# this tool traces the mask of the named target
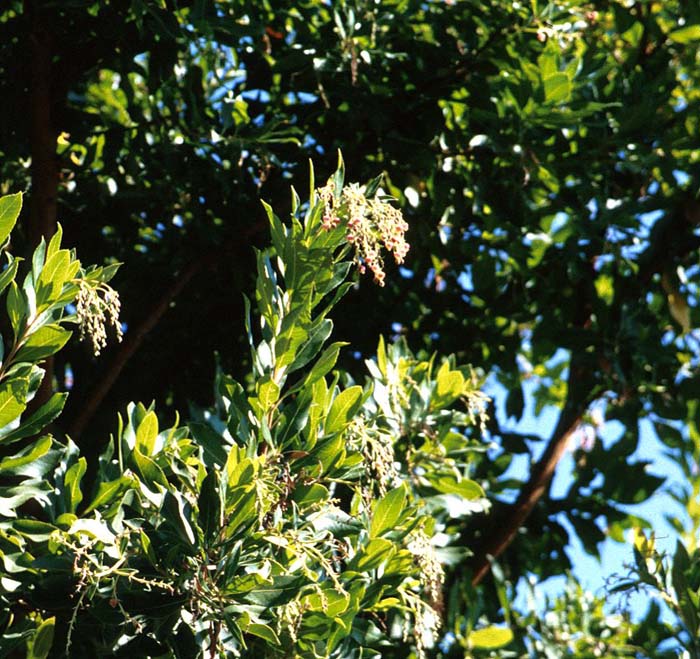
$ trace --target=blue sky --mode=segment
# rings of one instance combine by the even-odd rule
[[[600,596],[604,596],[609,578],[614,574],[623,575],[627,573],[626,565],[633,562],[631,538],[629,543],[619,543],[607,538],[600,546],[600,561],[584,551],[572,528],[562,517],[558,520],[569,530],[572,541],[566,551],[573,566],[573,573],[585,588]],[[489,378],[486,389],[487,393],[494,398],[499,415],[499,425],[504,430],[535,434],[546,439],[550,437],[558,418],[558,410],[552,407],[546,408],[537,418],[534,414],[531,383],[524,382],[526,406],[521,422],[515,423],[504,418],[504,404],[507,390],[496,382],[494,378]],[[657,491],[650,499],[642,504],[625,507],[631,512],[649,521],[656,536],[658,549],[673,553],[677,536],[664,517],[670,512],[681,513],[680,507],[665,493]],[[649,460],[651,473],[668,478],[671,482],[683,482],[683,476],[677,465],[663,455],[663,449],[650,422],[643,420],[640,424],[640,436],[639,447],[630,460]],[[566,494],[572,478],[574,462],[571,452],[567,452],[558,466],[552,486],[552,493],[555,498]],[[630,608],[635,619],[640,619],[646,611],[650,599],[643,594],[612,597],[608,605],[611,612],[623,605]],[[552,577],[537,586],[538,606],[545,609],[545,596],[552,598],[563,592],[566,576]],[[617,440],[623,431],[622,423],[614,421],[605,423],[599,429],[596,440],[608,445]],[[520,478],[528,476],[529,455],[517,455],[514,460],[508,474]],[[515,604],[517,608],[525,609],[526,594],[525,588],[520,587]],[[538,448],[542,452],[547,444],[544,440]]]

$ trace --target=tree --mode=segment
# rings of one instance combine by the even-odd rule
[[[131,263],[117,287],[122,291],[128,327],[122,348],[100,369],[83,350],[70,348],[56,358],[57,385],[70,368],[76,382],[63,425],[86,445],[107,431],[110,410],[136,397],[183,409],[188,399],[205,406],[217,346],[226,370],[245,373],[244,329],[211,319],[243,317],[243,308],[221,290],[247,290],[254,267],[246,243],[261,241],[265,219],[256,202],[260,194],[284,209],[288,175],[304,182],[303,157],[313,153],[320,171],[331,172],[337,146],[361,181],[384,169],[386,190],[402,200],[411,228],[412,257],[379,295],[365,285],[347,295],[336,329],[365,358],[373,353],[377,335],[393,333],[392,322],[413,348],[439,349],[494,375],[509,391],[504,414],[516,420],[531,396],[538,411],[555,406],[561,418],[550,438],[515,433],[492,412],[488,433],[499,448],[479,459],[476,475],[496,504],[490,518],[471,518],[461,529],[463,543],[475,552],[471,565],[458,570],[465,581],[485,579],[489,555],[499,555],[508,580],[530,572],[544,578],[568,568],[566,518],[591,554],[606,535],[620,539],[624,530],[641,523],[623,506],[646,499],[661,483],[635,457],[639,418],[651,419],[669,450],[678,451],[678,423],[693,419],[688,408],[696,389],[697,183],[696,134],[698,8],[685,2],[459,2],[356,2],[341,3],[231,2],[163,3],[13,3],[2,13],[3,179],[4,192],[29,186],[29,171],[19,165],[32,155],[32,204],[45,208],[52,180],[67,237],[89,261]],[[577,449],[576,470],[567,496],[553,501],[548,486],[559,460],[595,405],[625,428],[617,442]],[[513,456],[529,455],[534,467],[520,483],[506,477]],[[45,169],[51,136],[61,137],[57,163]],[[358,378],[362,362],[347,352],[340,364]],[[33,218],[27,244],[42,232]]]
[[[329,657],[382,656],[378,650],[403,638],[420,658],[435,641],[442,604],[443,566],[432,540],[439,532],[453,535],[459,519],[483,505],[483,489],[467,476],[475,446],[461,431],[483,417],[485,400],[467,369],[457,368],[453,359],[420,361],[399,343],[387,350],[382,341],[364,384],[340,383],[342,372],[329,378],[343,343],[325,344],[334,324],[326,315],[353,284],[346,281],[352,263],[383,281],[383,248],[401,262],[406,251],[402,214],[367,188],[343,185],[343,164],[324,187],[311,193],[304,213],[295,192],[290,226],[285,226],[268,207],[273,247],[258,254],[254,315],[247,303],[253,386],[249,391],[220,371],[215,382],[216,407],[196,414],[193,424],[161,430],[154,409],[132,404],[100,458],[94,484],[86,485],[87,462],[73,442],[62,443],[45,434],[0,461],[0,475],[13,481],[2,488],[3,616],[2,654],[26,645],[30,656],[194,656],[251,653]],[[71,334],[63,325],[77,321],[98,352],[104,345],[105,323],[118,321],[115,292],[105,284],[116,268],[82,270],[73,253],[61,248],[61,230],[48,243],[40,242],[21,287],[16,282],[18,260],[11,258],[2,280],[14,336],[0,374],[1,444],[6,448],[30,437],[59,414],[66,396],[57,393],[33,415],[23,414],[46,374],[39,364],[62,348]],[[2,233],[7,237],[19,214],[21,196],[0,198]],[[476,503],[456,513],[450,509],[470,499]],[[38,512],[30,517],[22,507],[33,501]],[[460,548],[444,548],[457,558]],[[63,314],[74,302],[76,314]]]

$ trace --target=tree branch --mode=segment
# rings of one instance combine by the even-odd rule
[[[206,254],[190,262],[163,293],[147,314],[136,327],[128,331],[125,338],[111,362],[105,375],[82,405],[79,413],[74,420],[68,432],[74,440],[78,439],[119,376],[129,360],[140,347],[148,334],[158,323],[168,309],[171,303],[202,268],[211,261],[210,255]]]
[[[148,333],[157,325],[169,308],[171,303],[182,291],[196,274],[205,267],[212,267],[220,257],[230,256],[240,249],[248,240],[267,226],[267,220],[253,223],[235,240],[229,241],[213,254],[210,252],[204,253],[189,263],[158,299],[138,325],[128,331],[125,338],[111,362],[105,375],[88,396],[70,427],[68,432],[73,439],[77,441],[128,362],[143,343]]]
[[[478,585],[489,572],[491,568],[491,561],[501,555],[511,544],[519,529],[525,522],[538,502],[546,493],[557,466],[565,452],[570,438],[579,425],[588,407],[591,394],[581,393],[581,384],[583,380],[583,370],[574,357],[569,370],[568,387],[569,393],[566,405],[561,413],[556,427],[545,451],[532,470],[529,480],[522,489],[516,501],[509,509],[502,523],[493,525],[490,531],[479,544],[478,550],[471,562],[473,586]]]
[[[52,85],[52,41],[51,32],[39,3],[25,0],[24,9],[30,19],[29,45],[31,74],[29,88],[30,106],[31,201],[27,233],[29,256],[43,236],[47,238],[55,233],[57,226],[57,202],[59,178],[59,171],[56,153],[56,133],[52,120],[54,97]],[[48,357],[43,364],[45,375],[38,391],[30,406],[30,410],[38,407],[49,399],[53,389],[53,357]]]

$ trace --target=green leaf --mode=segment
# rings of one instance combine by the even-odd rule
[[[152,546],[151,540],[145,532],[141,529],[139,530],[140,542],[141,546],[144,552],[150,563],[154,566],[158,566],[158,559]]]
[[[350,603],[350,596],[346,593],[337,592],[333,587],[324,587],[321,592],[315,591],[310,593],[302,598],[301,603],[303,609],[323,613],[330,618],[334,618],[346,612]]]
[[[332,332],[333,324],[331,320],[325,319],[315,327],[308,333],[308,337],[289,367],[288,372],[291,373],[303,367],[311,361],[318,353]]]
[[[33,477],[43,477],[48,471],[56,463],[56,456],[49,453],[52,445],[52,440],[50,436],[44,436],[18,454],[3,458],[0,462],[0,474],[22,475]]]
[[[20,328],[22,320],[26,312],[26,303],[22,293],[15,281],[11,281],[6,302],[7,311],[15,338],[19,337],[20,333]]]
[[[390,491],[381,499],[376,503],[374,507],[370,529],[370,537],[375,538],[388,531],[393,529],[401,514],[405,505],[406,493],[404,488],[400,486]]]
[[[510,629],[493,626],[482,629],[472,631],[467,639],[470,647],[477,649],[497,649],[508,645],[513,639],[513,633]]]
[[[334,195],[337,200],[341,199],[340,198],[345,178],[345,167],[341,151],[338,149],[338,162],[336,171],[332,178],[334,186]]]
[[[327,472],[335,465],[340,462],[345,455],[345,448],[344,450],[345,441],[340,435],[330,440],[318,444],[307,460],[300,461],[300,465],[318,463],[322,466],[323,473]]]
[[[436,386],[433,401],[434,405],[441,408],[445,407],[461,396],[464,391],[465,380],[463,375],[458,371],[452,371],[449,366],[448,362],[444,362],[441,366],[436,377]]]
[[[189,546],[194,546],[196,541],[195,537],[190,519],[190,507],[180,492],[174,491],[167,491],[164,498],[162,509],[163,518],[175,529],[179,537]]]
[[[272,628],[267,625],[258,623],[250,623],[245,629],[245,633],[251,634],[263,639],[274,646],[280,647],[280,642],[278,637]]]
[[[256,588],[255,590],[245,594],[242,599],[251,604],[262,606],[268,608],[275,606],[280,606],[290,601],[296,597],[301,587],[307,583],[306,579],[302,574],[274,577],[272,585],[262,585]]]
[[[226,536],[229,538],[238,532],[242,532],[258,519],[255,507],[256,500],[255,491],[241,488],[236,491],[234,496],[227,500],[227,511],[233,511],[233,515],[228,521],[226,529]]]
[[[158,420],[155,412],[150,411],[143,419],[139,425],[136,432],[135,446],[143,455],[150,456],[154,453],[155,443],[158,433]]]
[[[36,283],[37,297],[37,304],[40,306],[46,303],[52,303],[61,293],[63,285],[70,276],[75,273],[76,267],[71,265],[70,253],[66,250],[59,250],[48,259],[43,267]]]
[[[328,434],[344,430],[345,428],[352,419],[354,414],[359,406],[363,392],[361,386],[353,386],[341,392],[334,400],[327,417],[325,425],[325,430]]]
[[[27,401],[26,401],[29,382],[29,378],[15,378],[0,384],[0,428],[3,428],[19,417],[26,407]]]
[[[327,347],[313,366],[305,381],[305,385],[311,385],[319,379],[329,373],[335,365],[337,361],[340,349],[349,344],[346,342],[335,342]]]
[[[37,630],[31,642],[31,647],[28,651],[27,655],[27,659],[46,659],[48,656],[53,644],[55,624],[55,617],[51,617],[43,621]]]
[[[687,44],[700,39],[700,25],[696,24],[694,25],[689,25],[673,31],[668,34],[668,38],[676,43]]]
[[[58,222],[56,231],[51,238],[46,250],[46,259],[49,259],[55,254],[59,251],[63,234],[62,226]]]
[[[76,512],[77,507],[83,498],[83,494],[80,488],[80,482],[86,471],[87,467],[87,462],[85,457],[81,457],[78,462],[72,465],[66,472],[64,479],[64,484],[67,488],[66,492],[68,503],[68,512]]]
[[[7,195],[0,198],[0,245],[5,243],[16,223],[22,207],[22,193],[14,193],[16,194]]]
[[[17,361],[37,362],[46,358],[58,352],[66,343],[73,333],[57,324],[50,324],[41,327],[31,334],[17,354]]]
[[[20,259],[11,258],[7,266],[0,276],[0,293],[2,293],[9,284],[15,279],[19,265]]]
[[[433,479],[430,479],[435,489],[443,493],[450,494],[456,494],[467,499],[476,499],[485,497],[485,493],[482,487],[474,481],[469,479],[463,479],[458,481],[452,476],[444,476]]]
[[[549,103],[564,103],[570,101],[572,90],[571,82],[567,75],[563,73],[555,73],[544,78],[544,85],[545,101]]]
[[[319,483],[312,483],[314,484],[306,485],[300,484],[295,487],[292,494],[292,499],[300,506],[315,504],[321,501],[327,501],[330,497],[328,489]],[[0,469],[2,466],[0,463]]]
[[[266,412],[276,403],[279,398],[280,392],[280,388],[278,384],[272,380],[268,380],[258,385],[258,398],[261,409]]]
[[[392,558],[396,551],[394,544],[390,540],[379,538],[374,538],[353,558],[348,567],[352,570],[364,572],[376,569],[385,562]]]
[[[14,529],[23,535],[32,539],[37,542],[42,542],[48,540],[52,533],[56,531],[56,527],[52,524],[34,519],[20,517],[13,521],[13,525]]]
[[[369,199],[373,198],[381,184],[384,176],[382,173],[373,179],[366,185],[365,190],[365,196]]]
[[[329,532],[336,538],[340,538],[357,534],[364,528],[359,520],[336,508],[331,507],[323,510],[311,518],[311,522],[314,528],[318,532]]]
[[[220,466],[226,463],[227,457],[227,446],[226,441],[220,433],[216,432],[213,428],[205,423],[189,423],[189,428],[196,443],[202,447],[205,464],[209,465],[212,463]]]
[[[133,484],[132,479],[127,476],[122,476],[114,480],[106,482],[100,482],[95,496],[89,506],[85,509],[84,514],[87,514],[97,509],[102,509],[116,499],[118,495],[125,491]]]
[[[284,251],[284,245],[285,239],[284,228],[282,224],[275,214],[271,206],[264,201],[261,202],[267,214],[270,225],[270,229],[273,245],[278,256],[282,255]]]
[[[219,533],[223,524],[222,515],[223,506],[219,492],[219,475],[217,471],[212,469],[207,474],[202,483],[198,499],[199,523],[205,537],[212,536]]]
[[[168,489],[168,481],[163,471],[152,458],[141,453],[138,448],[134,448],[129,457],[129,465],[139,476],[147,487],[154,492],[158,491],[157,485],[161,485]]]
[[[23,420],[19,427],[5,435],[0,434],[0,440],[4,442],[13,442],[23,438],[38,434],[46,428],[53,420],[59,416],[63,409],[68,395],[67,393],[54,393],[48,401],[37,410],[28,418]]]

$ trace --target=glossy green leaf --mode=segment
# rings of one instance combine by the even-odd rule
[[[23,344],[17,355],[17,361],[23,361],[34,362],[42,360],[58,352],[66,343],[73,333],[57,324],[50,324],[42,327],[33,332]]]
[[[0,474],[22,475],[36,478],[44,476],[55,464],[57,459],[56,455],[50,453],[52,445],[52,438],[49,436],[44,436],[39,439],[33,444],[27,447],[17,454],[3,458],[0,462]]]
[[[0,384],[0,428],[4,428],[9,424],[17,419],[26,407],[29,382],[29,378],[15,378],[1,383]]]
[[[55,253],[47,260],[42,269],[38,281],[36,282],[37,298],[37,302],[39,306],[45,303],[53,301],[60,293],[65,282],[75,274],[77,269],[77,264],[71,265],[70,253],[66,250],[60,250]]]
[[[202,483],[198,499],[199,523],[205,537],[214,535],[219,533],[223,525],[223,504],[221,500],[219,486],[219,476],[218,472],[212,469],[207,474]]]
[[[172,490],[166,491],[162,506],[163,518],[177,533],[180,539],[187,545],[191,547],[195,547],[196,539],[192,525],[191,516],[191,508],[184,498],[181,493]]]
[[[302,599],[302,606],[306,609],[316,612],[321,612],[330,618],[334,618],[346,612],[351,600],[350,596],[346,593],[341,593],[332,588],[323,588],[322,592],[311,592]]]
[[[143,418],[136,431],[136,436],[135,443],[136,447],[143,455],[150,456],[154,453],[155,443],[158,433],[158,420],[155,412],[151,411]]]
[[[289,367],[289,373],[293,372],[307,365],[311,360],[315,358],[325,342],[331,334],[333,326],[332,321],[326,319],[315,327],[308,333],[308,337]]]
[[[305,381],[305,386],[309,386],[329,373],[335,365],[341,348],[349,344],[346,342],[335,342],[327,347],[313,365]]]
[[[22,321],[27,311],[26,302],[21,291],[15,282],[11,280],[6,302],[6,308],[15,339],[20,336]]]
[[[463,394],[464,390],[465,382],[464,378],[460,372],[451,370],[448,363],[444,362],[437,373],[436,380],[436,387],[433,399],[434,403],[437,407],[444,407],[452,403]]]
[[[274,646],[280,647],[280,642],[278,636],[270,626],[259,623],[251,623],[245,628],[245,632],[263,639]]]
[[[16,223],[22,207],[23,198],[21,193],[6,195],[0,198],[0,245],[5,243]]]
[[[54,525],[43,521],[27,518],[17,518],[13,523],[13,528],[20,533],[38,542],[46,541],[56,529]]]
[[[394,528],[404,508],[406,497],[406,493],[404,487],[397,487],[389,492],[374,505],[370,529],[370,537],[375,538]]]
[[[677,43],[684,44],[688,44],[700,40],[700,25],[696,24],[692,25],[688,25],[672,31],[667,35],[669,39]]]
[[[103,509],[110,504],[122,493],[132,485],[132,479],[126,476],[122,476],[111,481],[100,482],[97,488],[97,492],[92,501],[85,510],[84,514],[88,514],[94,510]]]
[[[318,483],[314,483],[309,485],[299,485],[295,487],[292,496],[294,501],[301,506],[314,504],[319,502],[328,500],[330,496],[328,489],[324,486]]]
[[[329,434],[344,430],[351,420],[361,401],[363,391],[360,386],[352,386],[339,393],[334,400],[327,417],[325,425],[325,431]]]
[[[66,472],[64,479],[64,485],[66,488],[67,507],[69,512],[76,512],[77,507],[84,497],[80,487],[81,480],[85,473],[87,468],[87,462],[85,457],[81,457],[78,462],[72,465]]]
[[[374,538],[366,546],[362,548],[350,563],[349,568],[356,571],[364,572],[376,569],[381,565],[392,558],[397,549],[391,541],[381,538]]]
[[[267,380],[258,386],[258,398],[261,408],[265,412],[271,408],[278,400],[280,393],[280,388],[278,384],[271,380]]]
[[[468,640],[470,647],[477,649],[498,649],[510,644],[514,637],[513,633],[510,629],[493,626],[473,631],[469,635]]]
[[[296,597],[301,587],[307,582],[303,575],[289,575],[285,576],[274,577],[272,585],[262,585],[254,590],[246,594],[243,598],[246,602],[267,608],[272,607],[280,606],[290,601]]]
[[[555,73],[544,78],[544,85],[545,101],[549,103],[566,103],[571,99],[572,91],[572,85],[568,76],[563,73]]]
[[[15,279],[17,272],[19,266],[20,260],[13,257],[9,262],[7,266],[0,275],[0,292],[1,294],[14,279]]]
[[[336,171],[333,176],[332,179],[334,186],[334,192],[337,200],[338,199],[342,190],[345,180],[345,166],[342,154],[339,149],[338,154],[338,162]]]
[[[68,393],[54,393],[48,401],[37,410],[30,417],[23,419],[20,426],[4,435],[0,431],[0,441],[8,443],[38,434],[44,430],[53,421],[61,414],[68,396]]]
[[[436,489],[443,493],[456,494],[467,499],[475,499],[484,497],[485,493],[482,487],[475,481],[468,479],[464,479],[458,480],[454,477],[450,476],[442,476],[437,478],[431,478],[431,482]]]
[[[143,454],[136,447],[131,453],[129,457],[129,464],[139,476],[147,487],[153,491],[158,491],[157,485],[168,488],[168,481],[163,471],[152,458]]]

